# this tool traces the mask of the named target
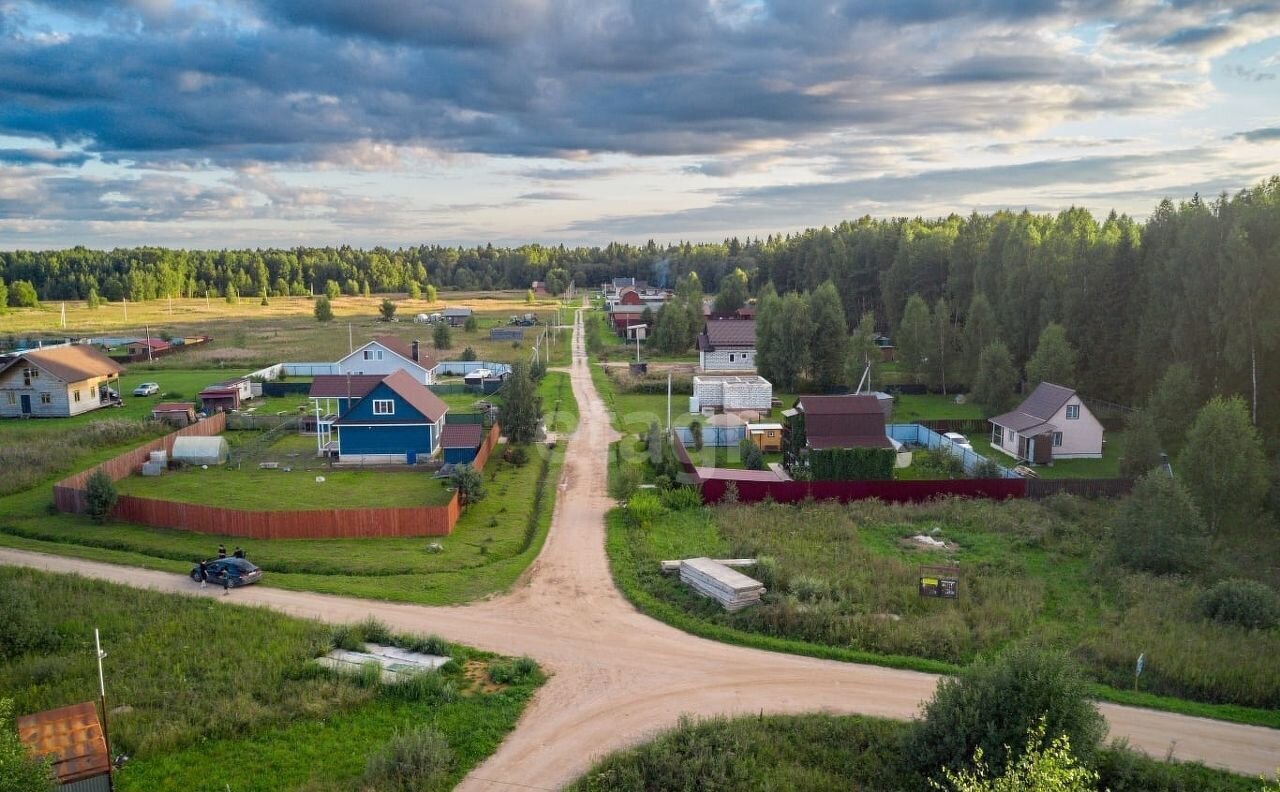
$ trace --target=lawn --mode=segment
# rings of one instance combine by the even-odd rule
[[[326,468],[315,458],[314,438],[290,434],[281,442],[263,452],[264,457],[278,456],[299,445],[296,470],[260,469],[252,459],[238,469],[231,466],[212,466],[206,470],[193,466],[154,477],[131,475],[117,483],[118,492],[126,495],[247,510],[274,511],[443,505],[452,497],[446,480],[433,478],[430,473],[411,470],[366,470]],[[291,465],[295,461],[287,458],[277,464]],[[228,433],[233,436],[253,433]]]
[[[896,397],[891,420],[895,423],[911,423],[930,420],[955,419],[982,419],[987,417],[980,406],[970,401],[957,405],[954,395],[933,394],[915,395],[901,394]]]
[[[246,545],[243,539],[115,523],[99,526],[79,516],[47,513],[49,479],[39,486],[0,499],[0,545],[186,574],[194,558],[206,557],[218,543],[244,545],[255,563],[265,569],[264,586],[427,604],[458,604],[507,589],[536,556],[549,528],[565,446],[552,449],[531,445],[530,461],[521,467],[511,466],[495,452],[483,473],[489,497],[465,507],[452,535],[441,538],[290,540],[256,540]],[[548,422],[552,421],[559,400],[561,408],[557,420],[563,432],[576,426],[577,408],[565,373],[550,373],[539,385]],[[74,469],[81,469],[125,450],[126,445],[81,454]]]
[[[943,672],[1014,642],[1035,639],[1075,654],[1105,697],[1280,727],[1280,677],[1275,676],[1273,659],[1280,651],[1280,629],[1253,631],[1204,619],[1197,604],[1200,593],[1216,579],[1247,575],[1275,587],[1273,569],[1280,560],[1280,533],[1268,526],[1239,537],[1220,537],[1210,565],[1192,578],[1169,578],[1129,572],[1112,562],[1107,527],[1115,502],[1061,496],[1045,501],[950,500],[920,505],[889,505],[874,501],[837,504],[721,506],[666,513],[644,531],[631,527],[619,511],[610,516],[608,550],[619,587],[646,612],[701,635],[773,649]],[[762,605],[730,615],[657,571],[660,559],[702,556],[757,557],[765,560],[753,573],[769,589]],[[916,593],[920,564],[956,563],[961,569],[960,597],[953,601],[922,598]],[[1131,699],[1133,662],[1141,652],[1147,656],[1140,693],[1171,697],[1159,701]],[[947,550],[924,550],[907,538],[923,532],[951,543]]]
[[[1121,450],[1123,446],[1123,432],[1112,431],[1106,433],[1106,439],[1103,446],[1103,457],[1099,459],[1081,459],[1059,460],[1050,465],[1033,466],[1033,470],[1042,478],[1049,479],[1075,478],[1080,479],[1102,479],[1119,477]],[[989,434],[971,434],[967,436],[975,452],[1008,467],[1012,467],[1017,463],[1013,458],[992,447]]]
[[[728,792],[735,790],[786,790],[796,792],[916,790],[922,788],[920,779],[907,776],[902,769],[901,744],[910,727],[908,723],[866,717],[811,714],[687,720],[650,741],[606,757],[568,788],[568,792],[645,792],[656,789],[709,790]],[[1250,792],[1257,788],[1257,781],[1194,764],[1170,764],[1112,747],[1098,757],[1099,788],[1117,792]]]
[[[92,651],[93,629],[100,629],[107,654],[104,662],[114,754],[128,754],[130,761],[116,777],[116,788],[125,792],[176,789],[271,792],[303,788],[334,791],[362,789],[367,758],[382,751],[397,731],[429,726],[445,738],[453,758],[439,779],[417,788],[444,791],[496,749],[543,678],[536,670],[509,686],[481,686],[489,666],[504,659],[440,641],[435,648],[455,661],[408,687],[368,684],[321,669],[313,660],[333,646],[364,637],[386,641],[385,629],[373,622],[350,630],[206,599],[145,591],[86,579],[0,567],[0,606],[6,641],[0,641],[0,696],[14,699],[21,714],[94,699],[98,674]],[[391,639],[402,646],[415,643],[408,636]]]

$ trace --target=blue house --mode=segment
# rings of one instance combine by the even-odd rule
[[[335,437],[333,444],[340,462],[374,464],[404,461],[413,464],[418,458],[433,456],[439,449],[448,406],[408,372],[399,370],[388,375],[331,423]]]

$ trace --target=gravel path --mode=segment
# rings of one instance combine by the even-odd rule
[[[598,758],[673,726],[681,714],[701,715],[821,711],[910,718],[937,683],[933,675],[746,649],[690,636],[638,613],[613,586],[604,549],[604,513],[612,506],[604,487],[608,445],[615,437],[604,405],[592,385],[583,347],[582,317],[576,318],[571,382],[581,411],[580,427],[567,443],[567,458],[552,526],[544,549],[509,594],[466,606],[432,608],[257,587],[236,591],[224,600],[220,591],[203,594],[234,603],[263,605],[289,614],[338,622],[374,616],[401,630],[438,634],[457,642],[507,654],[533,656],[552,674],[507,740],[458,787],[462,790],[556,789],[577,777]],[[1272,774],[1280,760],[1280,731],[1113,705],[1101,704],[1112,733],[1153,756],[1197,760],[1249,774]],[[28,566],[198,596],[202,593],[187,579],[177,575],[0,548],[0,563]]]

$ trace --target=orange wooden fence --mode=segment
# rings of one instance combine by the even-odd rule
[[[396,508],[365,508],[274,511],[251,511],[125,495],[119,496],[112,517],[123,521],[155,527],[175,528],[210,534],[265,539],[351,538],[427,536],[444,536],[450,534],[460,514],[459,498],[455,492],[445,505]],[[162,449],[171,454],[175,438],[188,435],[209,436],[220,434],[225,428],[225,414],[218,413],[197,423],[153,441],[58,482],[54,487],[54,502],[60,512],[82,513],[87,510],[84,488],[89,477],[97,470],[102,470],[116,482],[133,473],[149,458],[149,452]],[[483,469],[500,435],[500,428],[495,423],[486,434],[473,464],[478,469]]]

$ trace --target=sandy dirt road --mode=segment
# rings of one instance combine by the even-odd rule
[[[542,553],[509,594],[466,606],[437,608],[377,602],[260,587],[237,591],[225,599],[219,591],[204,594],[235,603],[264,605],[293,615],[345,622],[373,615],[399,629],[438,633],[448,639],[502,653],[533,656],[552,674],[507,740],[458,787],[463,790],[556,789],[582,774],[597,758],[672,726],[681,714],[700,715],[821,711],[910,718],[933,690],[937,677],[925,674],[752,650],[696,638],[639,614],[613,587],[604,550],[604,514],[611,505],[604,487],[608,445],[615,437],[604,405],[591,383],[583,345],[581,314],[576,318],[571,382],[581,411],[580,427],[568,441],[566,463],[552,526]],[[1271,774],[1280,760],[1280,731],[1112,705],[1100,705],[1113,735],[1154,756],[1196,760],[1250,774]],[[191,581],[176,575],[0,548],[0,563],[21,565],[201,596]]]

